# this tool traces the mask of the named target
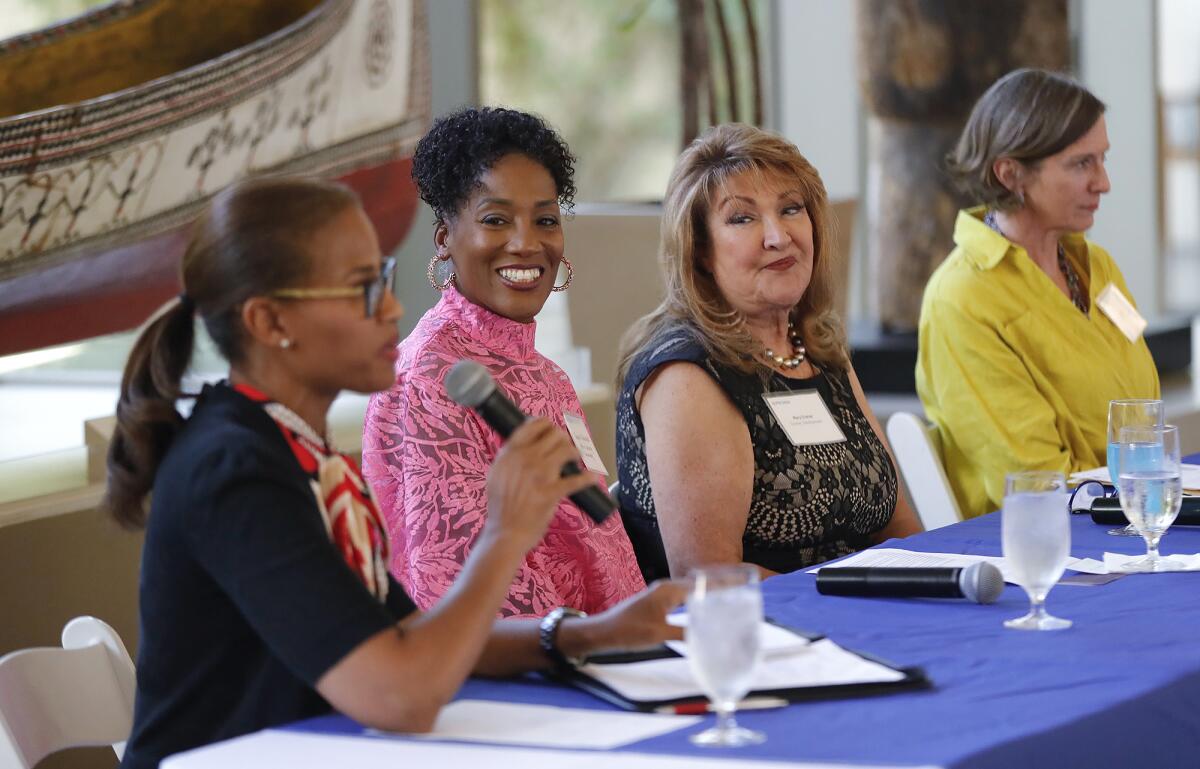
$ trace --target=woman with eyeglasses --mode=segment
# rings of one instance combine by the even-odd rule
[[[175,752],[338,709],[365,725],[399,731],[424,731],[470,673],[502,675],[543,667],[600,649],[651,646],[680,633],[665,623],[664,612],[681,598],[681,587],[665,584],[598,617],[565,620],[546,631],[533,622],[494,623],[495,615],[524,556],[540,539],[561,498],[592,482],[587,477],[559,478],[558,467],[576,455],[567,437],[545,420],[533,420],[516,431],[491,464],[486,483],[487,522],[451,591],[428,612],[421,612],[387,572],[389,546],[378,508],[356,465],[328,442],[327,411],[341,389],[371,392],[392,384],[400,307],[391,292],[391,263],[383,261],[373,228],[352,192],[340,186],[311,180],[273,178],[239,183],[216,196],[195,229],[182,263],[183,292],[145,326],[126,364],[108,463],[106,506],[119,523],[146,528],[140,587],[141,629],[134,724],[122,765],[151,768]],[[193,348],[197,315],[229,365],[228,380],[203,388],[187,420],[175,411]]]
[[[394,387],[371,398],[363,443],[363,471],[379,497],[392,540],[392,569],[419,607],[431,606],[452,584],[487,523],[485,471],[502,444],[499,436],[475,412],[452,401],[445,393],[445,377],[457,360],[469,358],[485,366],[501,388],[523,412],[547,419],[565,429],[570,419],[586,432],[583,409],[565,372],[535,349],[535,318],[552,292],[567,289],[574,270],[564,255],[561,207],[570,208],[574,191],[574,159],[558,134],[538,117],[510,109],[472,108],[441,117],[416,147],[412,177],[437,218],[428,278],[442,296],[401,345]],[[630,542],[617,514],[597,525],[572,502],[563,499],[542,541],[528,553],[501,607],[501,616],[547,617],[603,611],[646,587]]]
[[[1060,73],[1021,68],[1000,78],[976,103],[949,162],[950,169],[980,205],[958,213],[954,231],[955,248],[930,279],[922,301],[916,385],[927,415],[937,428],[947,475],[964,516],[977,516],[1000,508],[1007,473],[1018,470],[1080,471],[1106,464],[1107,409],[1110,399],[1159,398],[1158,373],[1140,328],[1128,321],[1137,317],[1133,298],[1115,261],[1104,248],[1085,237],[1111,184],[1104,165],[1109,146],[1103,103],[1081,85]]]

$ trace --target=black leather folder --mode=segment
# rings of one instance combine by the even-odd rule
[[[653,699],[633,699],[589,674],[588,667],[593,665],[622,664],[681,657],[666,645],[649,651],[592,656],[583,668],[573,668],[545,674],[548,678],[574,686],[626,710],[650,712],[663,708],[705,702],[707,698],[698,688],[694,695],[675,698]],[[746,694],[747,698],[766,697],[783,699],[790,702],[861,697],[932,688],[932,684],[920,667],[900,667],[868,654],[846,650],[853,654],[903,674],[902,678],[891,681],[754,690]],[[815,642],[823,637],[792,628],[785,628],[801,636]]]

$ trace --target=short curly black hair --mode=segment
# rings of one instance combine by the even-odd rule
[[[462,109],[438,119],[416,147],[411,174],[421,197],[432,208],[439,223],[451,218],[477,188],[483,175],[503,156],[513,153],[524,155],[544,166],[554,181],[559,203],[565,210],[572,210],[576,189],[574,183],[574,167],[576,160],[561,137],[540,117],[512,109],[483,107]]]

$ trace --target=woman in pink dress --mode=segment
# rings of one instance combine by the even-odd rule
[[[428,278],[443,295],[400,346],[395,386],[372,397],[367,413],[363,446],[363,470],[379,500],[392,544],[391,570],[421,609],[433,604],[453,583],[484,524],[487,508],[486,473],[501,446],[501,438],[476,413],[453,402],[445,393],[444,378],[453,364],[467,357],[485,366],[504,392],[524,413],[546,418],[565,430],[567,414],[584,418],[578,398],[564,371],[534,349],[535,319],[552,290],[564,290],[571,281],[571,265],[563,255],[561,208],[572,204],[574,159],[560,137],[538,117],[508,109],[465,109],[440,119],[417,146],[412,172],[422,197],[436,213],[435,251]],[[564,499],[540,544],[528,553],[500,609],[500,616],[542,616],[560,607],[589,613],[606,609],[646,587],[618,514],[597,525],[573,503]],[[564,284],[554,285],[560,263],[567,270]]]

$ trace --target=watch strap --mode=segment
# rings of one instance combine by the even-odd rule
[[[549,612],[539,623],[539,645],[544,654],[559,668],[572,668],[583,664],[587,658],[575,658],[564,655],[558,646],[557,639],[559,628],[563,620],[568,617],[586,617],[587,613],[568,607],[558,607]]]

